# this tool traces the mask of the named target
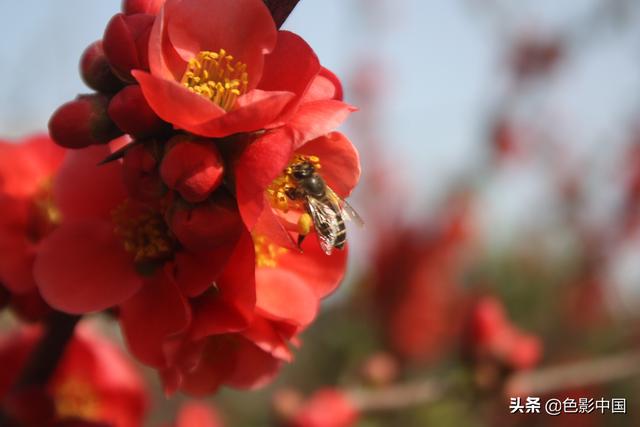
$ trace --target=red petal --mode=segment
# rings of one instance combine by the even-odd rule
[[[244,337],[248,339],[262,350],[283,361],[290,362],[293,358],[291,351],[288,346],[286,339],[282,335],[274,326],[274,323],[259,316],[256,316],[253,321],[250,327],[242,333]]]
[[[346,269],[348,251],[346,247],[342,250],[334,250],[331,255],[327,256],[322,250],[315,236],[310,236],[302,243],[302,253],[294,251],[290,251],[284,254],[278,259],[279,267],[295,274],[299,277],[306,281],[307,286],[314,291],[317,298],[323,298],[335,290],[343,279]]]
[[[200,123],[211,121],[225,114],[224,110],[216,104],[204,97],[192,92],[174,80],[169,80],[135,69],[132,74],[139,83],[143,93],[149,105],[159,117],[181,129],[190,130]]]
[[[356,111],[356,108],[342,102],[334,100],[322,100],[301,104],[297,111],[287,125],[293,129],[296,143],[296,147],[307,141],[311,140],[327,133],[337,128],[348,116],[351,112]]]
[[[171,44],[167,30],[166,17],[171,14],[172,10],[180,2],[172,1],[167,1],[164,6],[160,10],[159,14],[156,18],[149,35],[149,44],[148,48],[149,66],[151,72],[154,76],[170,80],[180,80],[185,71],[187,63],[180,57]]]
[[[261,90],[272,91],[288,91],[295,94],[295,99],[287,105],[286,109],[282,114],[284,115],[296,109],[301,99],[302,95],[306,92],[314,78],[320,70],[320,62],[310,46],[299,36],[288,31],[279,31],[276,47],[273,52],[265,57],[265,63],[262,78],[258,86]]]
[[[197,125],[190,126],[186,129],[195,134],[210,137],[221,137],[237,133],[253,131],[264,128],[278,118],[286,106],[294,97],[293,93],[284,91],[268,92],[255,89],[239,97],[236,102],[234,109],[223,115],[208,122]]]
[[[245,389],[255,389],[263,386],[270,382],[277,373],[281,365],[281,362],[268,353],[263,351],[252,343],[242,338],[238,338],[235,350],[236,364],[236,369],[232,371],[231,375],[225,382],[233,387]]]
[[[241,215],[247,228],[253,229],[265,206],[264,192],[277,176],[281,174],[292,156],[292,143],[291,134],[285,129],[279,129],[267,133],[247,146],[234,166],[235,171],[237,198]]]
[[[86,218],[97,218],[110,219],[112,210],[126,198],[126,190],[123,180],[121,164],[117,162],[111,162],[104,165],[97,164],[112,153],[108,146],[95,146],[78,150],[70,151],[66,157],[55,179],[53,189],[53,195],[56,207],[61,211],[64,221]]]
[[[333,132],[325,136],[322,136],[306,143],[296,151],[301,154],[314,155],[319,156],[322,166],[320,173],[330,187],[341,197],[346,198],[351,192],[358,182],[360,175],[360,168],[359,155],[352,143],[342,134],[338,132]]]
[[[44,299],[53,307],[69,313],[83,313],[102,310],[123,302],[140,289],[142,281],[136,272],[130,256],[124,249],[122,242],[115,236],[111,222],[85,220],[66,223],[59,227],[43,241],[39,250],[34,267],[34,276]]]
[[[152,278],[148,280],[139,292],[120,306],[120,319],[124,334],[129,348],[136,357],[146,364],[158,367],[166,367],[166,361],[163,349],[163,344],[166,338],[187,329],[191,319],[191,314],[189,305],[170,276],[162,269]]]
[[[174,48],[184,60],[189,60],[201,51],[217,51],[224,49],[237,60],[246,63],[250,89],[254,88],[262,75],[264,55],[272,50],[276,42],[276,28],[269,11],[262,1],[254,0],[182,0],[166,15],[169,38]]]
[[[229,257],[229,246],[221,246],[215,249],[205,252],[192,253],[188,252],[177,252],[175,259],[175,268],[173,273],[176,281],[184,294],[190,297],[198,296],[211,287],[222,271]]]
[[[204,295],[198,300],[194,302],[194,318],[192,330],[192,337],[198,338],[210,335],[236,331],[246,328],[252,318],[256,300],[255,277],[255,262],[253,241],[249,233],[245,233],[240,239],[225,269],[216,281],[217,293]]]
[[[272,319],[291,322],[301,327],[308,325],[315,318],[318,308],[318,298],[315,293],[306,283],[307,278],[298,275],[279,267],[263,267],[256,270],[256,307],[269,315]]]
[[[321,67],[319,74],[315,77],[303,98],[302,102],[306,103],[315,101],[332,99],[342,101],[343,97],[343,91],[341,83],[335,74],[326,68]]]

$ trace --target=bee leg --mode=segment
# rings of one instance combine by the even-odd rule
[[[297,243],[298,247],[302,252],[301,246],[303,242],[306,237],[306,235],[300,234],[298,236]]]

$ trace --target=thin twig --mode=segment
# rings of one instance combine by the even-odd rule
[[[506,397],[525,395],[541,395],[591,385],[608,383],[640,374],[640,350],[634,350],[620,354],[594,359],[540,368],[536,370],[514,374],[505,381],[503,391]],[[423,381],[392,385],[384,388],[371,390],[363,389],[347,390],[347,393],[360,411],[398,410],[409,407],[435,402],[454,392],[456,388],[453,382],[439,378],[430,378]]]
[[[379,389],[370,390],[362,389],[356,389],[348,391],[349,396],[359,410],[364,412],[371,411],[394,410],[426,403],[436,401],[442,398],[451,387],[446,381],[430,379],[420,382],[416,382],[394,385]]]
[[[505,383],[504,391],[507,396],[512,396],[532,394],[539,395],[614,381],[640,374],[640,351],[634,350],[626,353],[595,359],[542,368],[535,371],[516,373]]]
[[[22,372],[13,388],[14,392],[30,386],[42,386],[46,385],[57,367],[69,341],[73,335],[75,327],[80,317],[60,312],[55,311],[50,316],[47,323],[46,329],[41,339],[37,344],[30,356]]]

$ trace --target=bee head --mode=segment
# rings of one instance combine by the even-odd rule
[[[315,171],[314,167],[311,163],[304,161],[306,162],[301,162],[296,164],[291,167],[291,174],[295,180],[301,180],[310,177]]]

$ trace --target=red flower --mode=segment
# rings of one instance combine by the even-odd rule
[[[54,145],[48,137],[42,135],[28,138],[20,143],[0,141],[0,209],[2,213],[0,217],[0,282],[12,292],[21,294],[35,291],[35,285],[32,272],[35,255],[41,241],[53,228],[59,220],[59,215],[51,199],[51,178],[58,168],[64,155],[64,150]]]
[[[277,30],[267,7],[259,0],[169,0],[156,19],[149,40],[149,73],[139,70],[133,72],[150,106],[162,119],[197,135],[218,137],[270,127],[286,122],[296,110],[310,84],[321,68],[316,56],[306,42],[293,33]]]
[[[194,401],[189,401],[180,407],[174,427],[223,427],[224,425],[218,412],[215,407],[204,402]]]
[[[137,427],[141,425],[147,406],[147,396],[143,381],[130,361],[125,359],[120,349],[107,340],[98,336],[89,328],[81,327],[71,341],[46,390],[41,395],[40,414],[28,413],[39,410],[32,405],[23,409],[28,412],[22,415],[20,408],[13,406],[19,418],[27,416],[31,419],[40,415],[46,418],[53,415],[47,408],[47,401],[52,401],[56,420],[77,420],[106,423],[112,427]],[[0,337],[0,363],[3,367],[4,374],[0,377],[0,396],[6,396],[41,335],[40,328],[23,328],[17,332]],[[36,389],[30,393],[37,397]]]
[[[308,401],[304,404],[295,417],[292,424],[295,427],[347,427],[355,425],[359,417],[358,411],[354,403],[345,393],[335,389],[323,389],[314,393]]]
[[[164,351],[165,339],[187,329],[191,320],[190,297],[197,297],[216,283],[213,320],[222,333],[240,330],[249,323],[255,302],[253,243],[242,227],[235,227],[235,234],[225,229],[219,236],[210,231],[202,241],[193,238],[189,231],[189,220],[180,222],[180,228],[170,229],[175,225],[171,216],[174,209],[163,209],[141,203],[128,197],[122,178],[122,165],[117,162],[96,166],[109,152],[107,147],[94,147],[69,154],[54,183],[54,200],[63,218],[61,225],[43,241],[35,266],[35,276],[44,299],[55,308],[72,313],[82,313],[102,310],[119,305],[121,323],[131,351],[143,362],[159,368],[167,365]],[[234,206],[227,204],[223,209],[216,208],[220,195],[210,200],[212,219],[239,215]],[[206,209],[206,203],[192,209]]]
[[[236,189],[239,208],[244,222],[249,229],[254,229],[260,222],[262,231],[269,239],[280,246],[294,248],[293,240],[287,231],[302,232],[297,223],[305,209],[298,203],[291,202],[287,196],[285,187],[289,182],[285,172],[288,165],[302,160],[313,161],[319,173],[329,187],[340,197],[346,198],[357,184],[360,174],[359,156],[352,144],[343,134],[335,132],[296,145],[290,129],[286,128],[269,132],[248,145],[242,153],[235,165]]]
[[[376,317],[381,323],[381,329],[385,343],[394,354],[406,361],[421,363],[430,363],[438,360],[450,348],[461,327],[461,304],[464,300],[459,285],[461,271],[464,267],[465,256],[472,240],[473,231],[470,225],[471,212],[468,194],[464,193],[452,198],[451,202],[437,218],[437,225],[427,229],[417,227],[393,228],[381,236],[375,255],[375,270],[372,278],[373,302]]]
[[[510,322],[500,301],[493,297],[484,297],[477,301],[472,309],[467,328],[466,345],[474,358],[479,361],[494,361],[509,369],[526,369],[534,367],[541,358],[542,348],[540,340],[534,335],[525,333]]]

